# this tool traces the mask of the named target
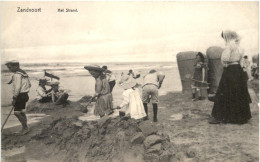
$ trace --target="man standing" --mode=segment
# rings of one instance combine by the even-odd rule
[[[5,64],[10,71],[14,73],[12,77],[12,79],[8,84],[14,83],[13,84],[13,99],[12,104],[14,107],[14,114],[18,119],[22,125],[22,129],[21,134],[24,135],[29,132],[29,129],[27,123],[27,118],[25,113],[25,109],[26,103],[29,99],[29,98],[28,94],[31,86],[29,79],[29,77],[26,72],[21,69],[18,61],[12,60],[14,61],[9,61]]]
[[[156,70],[152,70],[145,76],[144,77],[144,81],[142,93],[143,102],[145,111],[147,115],[146,118],[147,121],[148,119],[148,109],[147,105],[150,101],[150,98],[153,106],[153,110],[154,116],[153,121],[156,122],[158,121],[157,117],[158,105],[158,89],[160,89],[163,81],[165,77],[165,75],[161,73],[157,73]]]

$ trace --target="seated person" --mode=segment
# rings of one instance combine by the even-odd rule
[[[39,80],[39,85],[36,91],[37,92],[36,96],[37,100],[41,103],[51,102],[52,98],[51,97],[51,93],[49,93],[53,90],[52,89],[46,90],[46,87],[45,87],[47,83],[47,80],[44,78],[43,78]]]
[[[50,89],[52,89],[51,94],[52,101],[56,103],[54,104],[66,106],[68,97],[69,97],[68,92],[67,94],[64,90],[60,89],[59,88],[59,82],[48,82],[48,86],[49,84],[52,88]]]

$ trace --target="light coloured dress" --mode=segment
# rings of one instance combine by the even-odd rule
[[[247,59],[245,59],[243,58],[240,64],[241,64],[242,67],[247,76],[247,79],[253,79],[252,75],[251,74],[250,61]]]
[[[130,114],[131,118],[138,119],[144,118],[146,115],[145,111],[144,110],[143,103],[140,96],[139,90],[136,87],[135,89],[131,88],[126,90],[123,93],[123,97],[124,99],[120,106],[121,108],[125,108],[126,110],[126,114]]]
[[[110,87],[108,81],[105,76],[102,75],[96,79],[95,88],[95,92],[99,95],[95,104],[95,108],[94,113],[96,115],[102,116],[107,115],[111,112],[113,108],[113,105],[112,100],[113,102],[112,94],[110,92]]]

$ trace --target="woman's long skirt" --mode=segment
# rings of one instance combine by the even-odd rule
[[[219,85],[216,96],[212,112],[212,116],[216,119],[221,121],[225,123],[231,123],[242,124],[247,122],[251,117],[250,107],[249,104],[251,103],[251,99],[248,91],[247,84],[244,73],[240,65],[238,64],[234,64],[236,65],[230,65],[224,69]]]
[[[103,117],[101,116],[108,115],[113,109],[113,98],[111,93],[108,93],[108,94],[100,96],[97,100],[95,104],[94,114]]]

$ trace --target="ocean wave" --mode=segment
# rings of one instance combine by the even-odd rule
[[[73,64],[61,63],[62,64],[55,63],[49,64],[43,63],[39,63],[41,64],[26,64],[21,66],[22,69],[27,72],[29,76],[34,76],[39,77],[41,74],[44,75],[44,71],[49,72],[55,75],[68,76],[90,76],[89,71],[85,70],[83,65],[86,65],[84,64]],[[109,70],[113,71],[116,73],[124,72],[129,70],[131,69],[135,71],[137,71],[149,69],[164,69],[177,68],[177,64],[171,63],[146,63],[148,64],[142,63],[109,63],[105,65],[107,65]],[[6,76],[11,74],[8,69],[2,69],[2,74]]]

